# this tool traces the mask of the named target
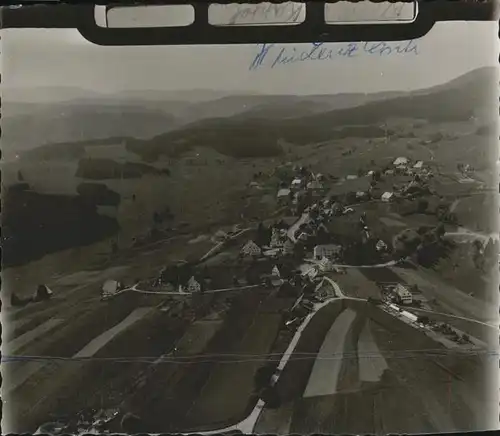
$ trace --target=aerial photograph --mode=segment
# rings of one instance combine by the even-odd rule
[[[163,89],[130,77],[148,70],[148,63],[126,70],[117,58],[92,46],[82,63],[107,59],[108,77],[87,67],[78,82],[62,81],[74,60],[60,43],[47,56],[55,72],[34,76],[28,65],[45,67],[42,58],[21,58],[24,35],[17,55],[11,51],[11,83],[7,43],[2,102],[2,326],[3,426],[8,432],[71,433],[294,434],[383,434],[490,430],[498,421],[498,392],[491,376],[498,368],[498,277],[499,273],[498,194],[497,68],[485,66],[449,71],[448,78],[423,87],[416,83],[407,89],[386,76],[398,88],[332,85],[330,92],[297,86],[284,93],[277,80],[262,92],[227,90],[219,76],[220,88],[193,81],[194,74],[172,71],[179,89]],[[256,90],[267,76],[265,70],[247,71],[253,56],[247,56],[240,85],[259,74]],[[274,80],[294,68],[270,71]],[[68,60],[55,64],[56,52],[68,54]],[[23,64],[24,75],[13,77],[12,70]]]

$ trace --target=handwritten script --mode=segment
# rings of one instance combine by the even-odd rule
[[[288,24],[299,23],[303,21],[305,17],[305,5],[302,3],[289,2],[277,4],[263,2],[258,4],[246,4],[210,5],[214,12],[210,14],[210,20],[211,24],[226,25],[251,24],[269,24],[284,23]]]
[[[384,57],[391,56],[418,55],[418,46],[414,40],[398,42],[354,42],[343,44],[336,44],[314,43],[304,46],[300,46],[279,44],[259,44],[257,53],[252,60],[249,66],[249,70],[256,70],[262,68],[274,68],[302,62],[310,62],[333,61],[337,59],[348,58],[352,58],[362,56],[373,56]]]
[[[411,3],[369,2],[363,1],[358,3],[348,2],[327,3],[325,9],[325,18],[327,22],[353,22],[388,21],[396,21],[413,20],[415,16],[415,4]]]
[[[285,24],[297,24],[304,21],[306,13],[305,4],[291,1],[278,4],[266,2],[255,4],[231,4],[223,5],[211,4],[209,16],[211,24],[220,25]],[[325,18],[327,22],[349,22],[405,20],[410,20],[414,18],[415,7],[414,3],[364,2],[355,3],[344,1],[334,3],[327,3],[325,9]]]

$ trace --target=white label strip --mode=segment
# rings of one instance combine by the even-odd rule
[[[114,7],[107,11],[104,26],[101,21],[96,21],[101,27],[116,28],[134,28],[167,27],[177,27],[188,26],[192,24],[195,18],[194,9],[192,5],[151,5],[147,6]],[[96,19],[98,10],[96,7]]]
[[[306,8],[303,3],[291,2],[276,4],[265,2],[257,4],[211,4],[209,7],[209,24],[217,26],[246,25],[260,25],[299,24],[304,22],[306,14]]]
[[[415,19],[417,12],[417,7],[415,3],[404,3],[378,2],[362,1],[354,3],[345,1],[334,3],[329,3],[325,5],[325,21],[328,23],[359,23],[396,22],[404,21],[409,23]]]

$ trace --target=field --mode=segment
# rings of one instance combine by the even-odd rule
[[[497,260],[496,185],[494,135],[480,128],[489,121],[475,117],[486,95],[468,75],[462,87],[453,82],[425,93],[416,92],[340,109],[318,97],[296,97],[296,106],[274,105],[258,96],[221,99],[220,106],[231,103],[231,115],[210,105],[210,116],[147,135],[92,143],[63,143],[38,148],[10,164],[5,181],[12,184],[20,175],[43,199],[58,193],[53,204],[71,204],[75,197],[93,214],[95,205],[86,202],[94,191],[114,204],[99,205],[98,213],[117,220],[117,231],[105,237],[60,250],[49,246],[3,271],[4,371],[4,390],[9,432],[34,432],[43,422],[73,422],[88,409],[138,415],[141,432],[200,432],[244,428],[255,417],[250,433],[396,433],[449,432],[492,429],[498,402],[487,385],[497,365]],[[382,298],[382,283],[406,283],[416,301],[406,308],[421,318],[413,318],[375,301]],[[318,262],[312,254],[328,243],[341,244],[340,254],[317,267],[318,280],[299,275],[298,268]],[[41,283],[54,291],[51,300],[17,307],[11,296],[30,297]],[[462,331],[454,343],[449,333],[425,330],[423,316],[446,323]],[[131,288],[104,301],[100,294],[105,280],[116,280]],[[256,376],[262,367],[280,362],[280,371],[260,386]],[[94,168],[95,162],[77,175],[79,159],[104,159]],[[81,215],[57,235],[86,226]],[[36,230],[48,241],[60,226],[52,225],[50,231]],[[395,168],[394,159],[408,157],[408,168]],[[35,228],[39,214],[23,212]],[[125,427],[115,420],[109,431],[122,432]],[[386,203],[379,196],[388,190],[396,195]],[[277,201],[279,189],[291,190]],[[413,167],[416,160],[423,160],[423,169]],[[368,194],[365,201],[355,194],[361,191]],[[466,175],[459,164],[472,166]],[[94,180],[103,186],[80,185]],[[329,290],[318,296],[317,287]]]
[[[332,428],[339,433],[353,432],[381,434],[444,430],[451,431],[465,431],[469,429],[488,428],[488,417],[493,416],[495,404],[494,400],[486,390],[484,383],[487,379],[484,369],[493,370],[493,358],[472,356],[440,356],[425,352],[441,349],[436,343],[377,309],[362,303],[349,302],[344,310],[354,311],[354,318],[346,335],[341,355],[328,359],[325,354],[323,365],[331,365],[332,371],[341,357],[341,365],[339,381],[330,394],[306,395],[304,389],[313,368],[314,358],[306,363],[292,362],[283,375],[278,385],[284,394],[283,406],[276,410],[265,410],[255,431],[262,433],[276,431],[278,423],[289,422],[286,428],[281,427],[283,432],[300,434],[327,431]],[[367,327],[370,332],[370,353],[364,356],[360,336]],[[307,351],[320,353],[320,341],[307,347]],[[294,390],[282,383],[293,378]],[[314,330],[323,339],[327,326],[321,332]],[[331,340],[339,341],[338,337],[332,336]],[[408,407],[399,407],[403,401]],[[337,320],[341,316],[336,309]],[[310,338],[304,338],[304,345]],[[394,410],[399,410],[395,417]]]

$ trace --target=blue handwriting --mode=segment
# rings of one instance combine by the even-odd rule
[[[398,55],[419,55],[418,46],[414,40],[410,40],[399,42],[352,42],[343,44],[334,47],[330,44],[320,43],[315,43],[309,44],[307,48],[290,45],[272,44],[258,44],[258,52],[252,60],[249,67],[250,70],[256,70],[260,68],[274,68],[278,66],[292,64],[300,62],[323,61],[332,61],[338,58],[351,58],[365,55],[382,57]]]

